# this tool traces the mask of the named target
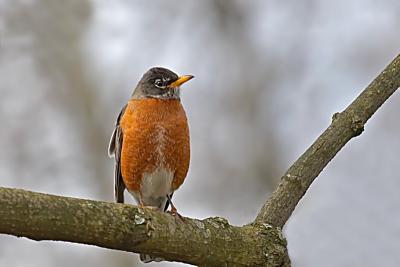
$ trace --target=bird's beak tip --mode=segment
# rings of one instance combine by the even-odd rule
[[[181,85],[194,78],[194,76],[192,75],[184,75],[180,76],[177,80],[170,84],[170,87],[179,87]]]

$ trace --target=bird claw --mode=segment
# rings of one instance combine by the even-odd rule
[[[179,214],[178,215],[180,214],[178,213],[176,208],[174,205],[173,206],[171,202],[171,209],[170,213],[175,216],[175,215]]]
[[[140,201],[139,206],[140,208],[144,208],[149,209],[154,211],[158,211],[161,210],[157,207],[153,206],[146,206],[141,202]]]
[[[184,217],[178,213],[176,208],[173,206],[172,206],[170,211],[168,211],[166,212],[172,215],[172,216],[177,217],[184,222],[186,221]]]

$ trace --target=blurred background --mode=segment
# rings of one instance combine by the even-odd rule
[[[191,165],[187,180],[174,196],[176,205],[183,215],[200,218],[223,215],[233,224],[241,225],[251,221],[277,184],[281,175],[329,124],[333,113],[343,110],[400,51],[400,4],[399,0],[277,1],[248,0],[222,1],[183,1],[29,0],[12,1],[0,0],[0,176],[0,186],[21,188],[48,193],[107,201],[113,201],[113,161],[107,157],[107,147],[116,117],[143,73],[152,66],[164,66],[180,74],[192,74],[197,77],[182,88],[182,98],[190,123],[192,151]],[[399,165],[400,127],[398,120],[400,97],[398,92],[386,103],[366,126],[366,131],[348,144],[319,176],[297,208],[284,230],[289,243],[289,252],[294,266],[398,266],[400,261],[400,193],[400,176],[395,168]],[[37,242],[0,234],[0,266],[138,266],[138,255],[89,246],[57,242]],[[184,266],[177,263],[154,263],[146,266]]]

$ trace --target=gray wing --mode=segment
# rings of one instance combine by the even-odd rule
[[[115,201],[118,203],[124,203],[124,195],[125,185],[122,178],[120,161],[123,138],[122,128],[120,126],[120,120],[125,111],[127,104],[122,109],[118,116],[114,130],[111,137],[108,150],[108,154],[111,158],[113,155],[115,160],[114,177],[114,187]]]

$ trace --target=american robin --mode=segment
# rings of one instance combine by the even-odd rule
[[[122,109],[118,116],[114,130],[111,137],[108,154],[115,157],[115,199],[119,204],[124,202],[124,192],[126,188],[140,206],[148,206],[165,212],[171,204],[171,213],[177,214],[177,211],[171,200],[173,194],[183,183],[188,171],[190,156],[189,130],[185,111],[180,100],[180,86],[194,77],[190,75],[179,76],[166,68],[155,67],[147,71],[140,80],[127,104]]]

